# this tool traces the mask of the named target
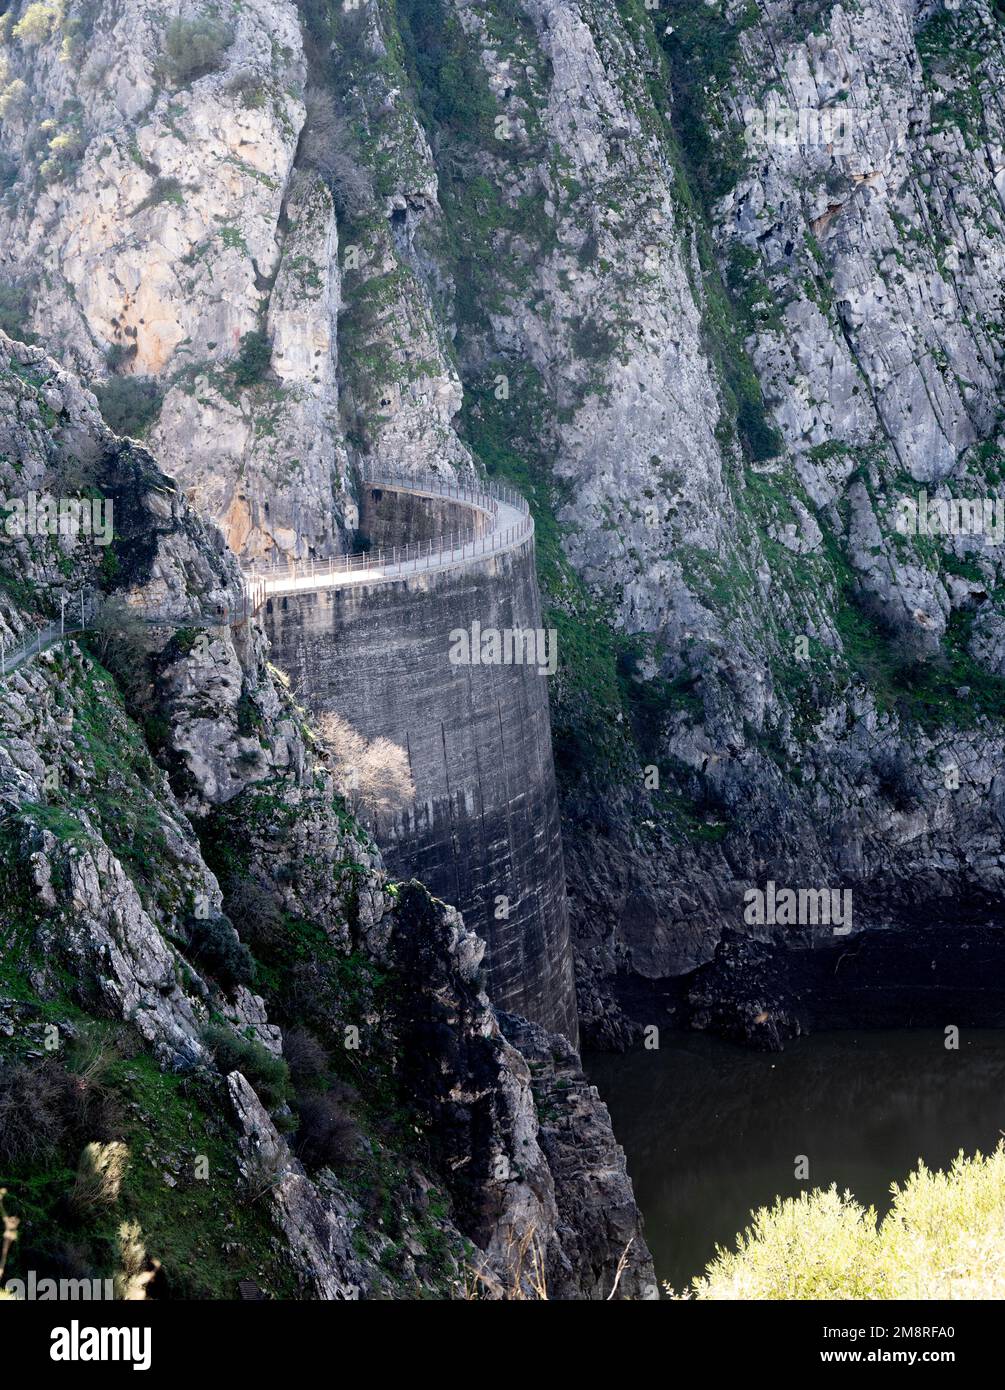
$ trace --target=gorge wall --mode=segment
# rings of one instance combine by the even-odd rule
[[[335,710],[368,740],[386,739],[404,752],[414,792],[399,804],[371,810],[367,819],[392,871],[417,878],[463,912],[466,924],[486,941],[487,988],[499,1007],[577,1040],[578,1032],[559,815],[552,760],[546,673],[527,663],[452,663],[451,633],[538,630],[542,627],[532,537],[504,553],[469,559],[448,569],[392,580],[360,574],[347,586],[267,599],[263,615],[275,663],[290,677],[299,697],[317,714]],[[479,530],[478,511],[385,488],[364,488],[360,530],[386,547]]]
[[[856,932],[909,932],[919,916],[946,925],[961,907],[986,926],[1000,920],[1005,880],[1005,623],[1001,548],[975,535],[904,535],[894,524],[899,501],[918,492],[993,501],[1005,476],[1001,399],[1005,246],[1005,45],[999,0],[659,0],[363,0],[356,10],[323,0],[220,5],[214,40],[193,63],[169,3],[52,4],[26,24],[27,0],[15,0],[0,23],[0,271],[5,315],[97,386],[107,407],[154,392],[125,432],[145,431],[201,510],[219,520],[239,553],[322,558],[342,550],[356,525],[352,479],[386,467],[507,475],[532,500],[546,625],[559,631],[559,671],[549,693],[584,1033],[609,1044],[632,1038],[668,984],[717,967],[727,1012],[732,931],[765,952],[790,955],[791,935],[743,921],[744,891],[773,882],[853,890]],[[181,25],[205,18],[192,3]]]
[[[414,882],[391,888],[377,848],[340,797],[332,754],[269,664],[261,632],[252,623],[206,624],[206,614],[240,605],[241,575],[219,532],[203,523],[145,449],[108,431],[90,394],[40,350],[0,336],[0,483],[7,497],[55,489],[84,465],[90,483],[115,505],[115,538],[106,550],[75,534],[19,535],[0,548],[0,637],[9,654],[86,590],[96,613],[86,644],[71,634],[0,678],[0,1152],[6,1216],[21,1221],[5,1276],[114,1278],[117,1298],[531,1298],[542,1279],[551,1298],[657,1297],[629,1179],[606,1112],[565,1038],[493,1010],[480,981],[484,946],[455,912]],[[154,611],[166,620],[151,628],[134,616]]]

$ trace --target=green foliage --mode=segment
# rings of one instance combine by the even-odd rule
[[[530,368],[506,362],[510,388],[509,400],[496,399],[492,378],[469,382],[465,393],[464,420],[467,439],[490,473],[516,486],[529,501],[534,519],[536,556],[545,605],[544,623],[558,632],[559,667],[557,696],[552,705],[553,741],[559,774],[574,778],[610,771],[625,752],[621,693],[618,680],[616,643],[605,615],[565,557],[557,515],[563,500],[542,452],[546,402],[541,382]]]
[[[264,1105],[271,1109],[277,1108],[289,1100],[291,1092],[288,1066],[284,1059],[275,1056],[257,1040],[241,1037],[226,1025],[212,1024],[205,1030],[205,1040],[213,1054],[220,1071],[225,1075],[236,1070],[243,1074],[258,1094]]]
[[[32,342],[35,337],[25,332],[30,310],[30,288],[25,282],[0,282],[0,329],[10,337],[21,341]]]
[[[91,1020],[62,1000],[42,1006],[60,1028],[71,1019],[76,1037],[56,1061],[17,1060],[30,1045],[26,1036],[0,1040],[3,1068],[26,1066],[38,1081],[29,1104],[18,1109],[37,1125],[29,1140],[43,1140],[43,1151],[15,1159],[8,1153],[0,1164],[0,1184],[9,1188],[5,1203],[22,1224],[6,1270],[9,1277],[23,1277],[30,1268],[45,1276],[111,1277],[119,1266],[118,1230],[124,1219],[139,1222],[146,1251],[164,1265],[173,1297],[184,1299],[236,1298],[250,1268],[266,1290],[278,1297],[295,1297],[296,1289],[291,1273],[275,1255],[275,1235],[266,1204],[247,1201],[237,1162],[235,1136],[227,1120],[222,1084],[218,1078],[161,1072],[150,1057],[137,1053],[127,1029]],[[105,1135],[126,1142],[131,1153],[117,1204],[101,1209],[88,1208],[71,1200],[82,1145]],[[206,1174],[196,1171],[197,1154],[207,1158]],[[165,1172],[175,1175],[171,1186],[164,1181]],[[60,1083],[59,1072],[69,1078],[69,1087]]]
[[[672,116],[693,181],[707,209],[734,186],[747,161],[742,129],[730,125],[722,113],[723,99],[731,90],[734,66],[739,56],[739,41],[742,31],[758,19],[758,7],[749,3],[739,9],[718,2],[695,4],[691,0],[666,0],[653,15],[670,68],[673,97]]]
[[[131,374],[123,377],[113,377],[93,389],[104,420],[115,434],[140,440],[158,418],[163,404],[163,392],[155,379]]]
[[[58,3],[49,3],[45,0],[37,0],[27,7],[18,23],[13,27],[12,38],[29,46],[35,46],[45,42],[61,21],[62,9]]]
[[[0,120],[9,120],[15,118],[26,109],[28,102],[28,91],[27,84],[21,79],[16,79],[4,87],[0,94]]]
[[[180,206],[184,206],[184,190],[178,179],[173,177],[157,177],[149,193],[136,210],[138,212],[167,202]]]
[[[261,383],[270,367],[272,348],[271,341],[265,331],[255,330],[244,335],[241,340],[238,355],[235,361],[232,374],[236,385],[240,388],[247,388]]]
[[[489,140],[493,138],[493,122],[498,108],[489,88],[486,75],[455,13],[440,0],[400,0],[397,9],[402,36],[410,61],[411,75],[427,118],[436,126],[443,126],[466,144]]]
[[[135,344],[113,343],[107,350],[105,356],[106,362],[109,372],[115,373],[136,355],[137,349]]]
[[[185,84],[219,69],[223,64],[224,56],[234,41],[234,29],[219,19],[207,13],[192,19],[176,18],[170,22],[165,33],[165,65],[170,76],[177,84]]]
[[[194,918],[189,922],[186,955],[198,969],[207,971],[223,986],[230,989],[239,984],[250,984],[254,977],[254,963],[248,947],[243,943],[226,917],[216,915],[204,918]]]
[[[1001,1143],[990,1156],[957,1157],[948,1172],[931,1172],[921,1163],[902,1186],[894,1183],[892,1211],[878,1224],[875,1209],[862,1207],[848,1192],[840,1196],[834,1186],[781,1201],[753,1213],[751,1226],[738,1236],[734,1252],[720,1249],[704,1275],[693,1282],[698,1299],[1000,1299],[1005,1297],[1005,1151]]]
[[[20,165],[16,160],[4,154],[0,154],[0,195],[13,187],[20,175]]]

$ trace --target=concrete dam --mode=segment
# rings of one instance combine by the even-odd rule
[[[532,644],[521,649],[518,636],[541,632],[532,520],[524,498],[491,484],[460,485],[444,478],[400,476],[369,480],[361,486],[359,531],[370,548],[363,554],[251,573],[248,578],[264,601],[264,620],[276,664],[289,674],[300,697],[317,715],[332,710],[368,740],[386,738],[403,751],[415,795],[407,804],[370,812],[369,824],[393,874],[421,879],[434,894],[462,910],[466,923],[485,940],[487,985],[494,1004],[578,1040],[578,1030],[560,826],[551,747],[547,682]],[[460,633],[470,636],[471,659],[465,659]],[[502,635],[497,655],[491,648],[492,634]]]

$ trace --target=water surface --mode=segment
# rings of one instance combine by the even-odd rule
[[[782,1054],[758,1054],[702,1035],[662,1035],[660,1051],[588,1056],[585,1069],[610,1108],[617,1136],[624,1147],[659,1277],[680,1289],[712,1259],[717,1242],[728,1246],[747,1223],[750,1210],[807,1187],[836,1185],[881,1212],[888,1210],[890,1182],[904,1178],[920,1157],[931,1167],[945,1166],[959,1151],[991,1150],[1005,1128],[1005,1031],[961,1031],[959,1051],[947,1051],[942,1031],[823,1033],[791,1043]],[[809,1181],[801,1184],[794,1176],[797,1154],[809,1159]]]

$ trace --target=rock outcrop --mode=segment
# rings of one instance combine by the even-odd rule
[[[109,1201],[141,1228],[146,1251],[174,1296],[231,1296],[242,1283],[278,1295],[336,1299],[379,1296],[607,1297],[618,1271],[624,1223],[612,1226],[601,1202],[568,1211],[563,1173],[549,1161],[526,1059],[503,1036],[481,984],[482,943],[419,885],[389,886],[376,849],[337,797],[329,753],[264,657],[262,636],[244,615],[234,559],[185,503],[146,450],[112,436],[88,394],[39,350],[0,340],[0,406],[3,482],[14,497],[28,484],[40,492],[81,456],[90,459],[90,488],[114,494],[116,535],[105,554],[85,535],[23,537],[0,553],[4,630],[13,641],[86,589],[92,613],[86,645],[69,633],[0,682],[0,1002],[0,1084],[7,1115],[18,1086],[33,1090],[33,1138],[21,1148],[16,1124],[0,1139],[11,1193],[49,1167],[48,1198],[23,1221],[23,1247],[44,1266],[109,1259],[80,1202],[59,1186],[82,1141],[127,1144],[128,1176]],[[596,1099],[569,1112],[569,1123],[619,1156],[605,1108]],[[632,1270],[619,1281],[618,1295],[638,1297],[655,1281],[635,1215]]]
[[[999,538],[898,527],[905,501],[996,505],[1001,480],[1002,194],[1002,11],[994,0],[728,0],[614,4],[611,0],[410,0],[345,7],[262,0],[216,17],[132,5],[32,15],[13,5],[2,29],[0,271],[10,312],[121,405],[124,383],[148,378],[165,399],[149,436],[184,487],[243,554],[324,554],[345,544],[357,524],[352,478],[371,464],[505,472],[533,495],[541,574],[562,650],[552,703],[585,1034],[623,1043],[640,1008],[670,1007],[676,979],[711,962],[726,931],[792,942],[743,921],[743,893],[768,881],[852,889],[857,929],[909,923],[920,912],[983,914],[1001,907],[1004,647]]]

